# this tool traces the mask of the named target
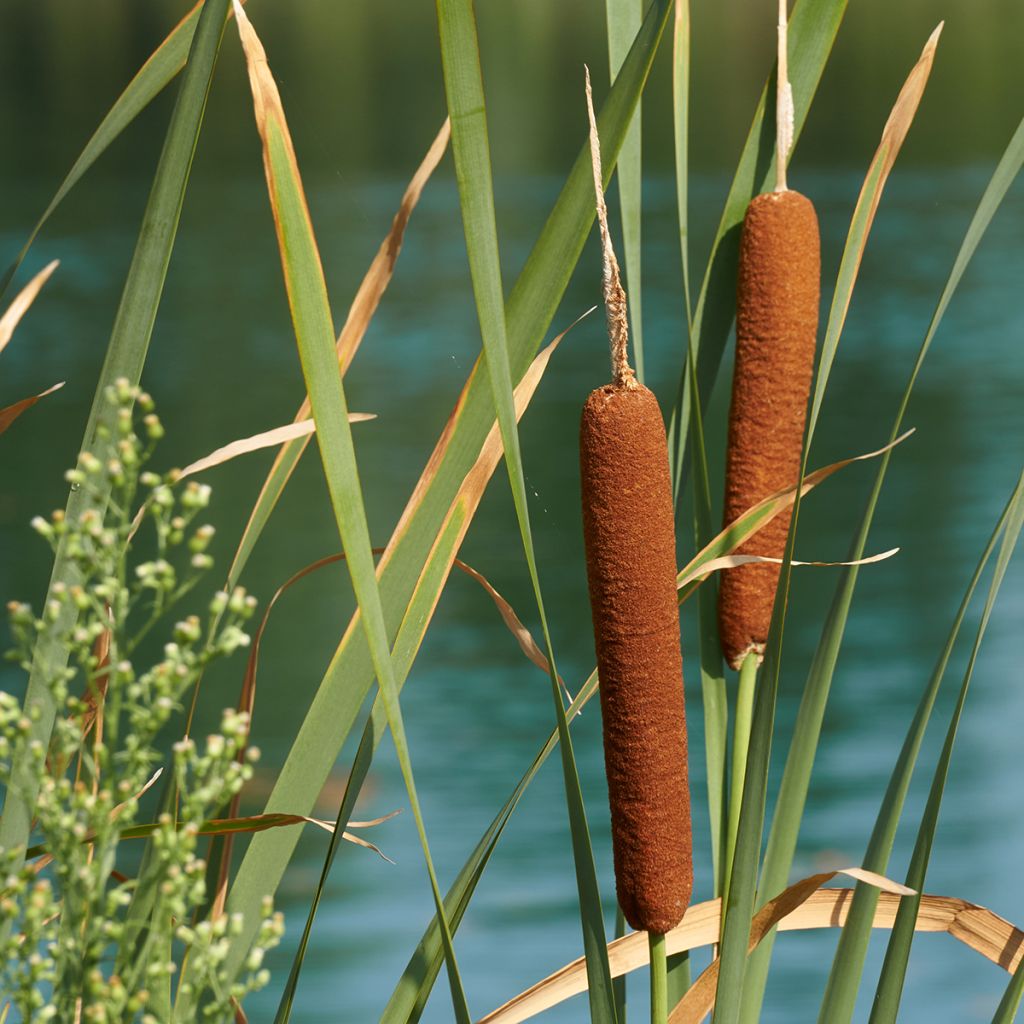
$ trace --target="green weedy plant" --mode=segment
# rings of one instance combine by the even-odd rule
[[[31,718],[11,693],[0,693],[0,782],[10,787],[12,760],[30,763],[38,792],[33,808],[37,846],[3,850],[0,965],[4,993],[23,1021],[174,1021],[170,990],[204,999],[200,1020],[230,1020],[240,999],[268,981],[261,959],[282,933],[282,920],[265,906],[257,940],[238,979],[227,979],[222,966],[228,942],[241,929],[240,917],[222,916],[188,924],[206,900],[205,864],[197,852],[203,824],[249,780],[258,752],[247,745],[248,715],[226,710],[219,731],[198,744],[188,736],[174,744],[171,756],[172,811],[147,824],[142,816],[141,799],[163,771],[158,736],[208,667],[250,643],[244,627],[256,603],[242,588],[214,595],[205,618],[192,614],[175,623],[157,661],[145,669],[136,665],[142,643],[214,564],[207,550],[214,528],[196,522],[210,499],[210,487],[192,482],[176,490],[174,471],[163,476],[143,469],[164,431],[148,395],[121,379],[105,390],[113,431],[100,428],[101,455],[84,451],[66,477],[72,488],[109,492],[107,503],[69,519],[61,510],[31,525],[56,549],[60,544],[77,569],[77,584],[55,586],[40,614],[21,602],[8,605],[14,648],[9,654],[27,673],[35,663],[59,712],[48,747],[32,737]],[[126,915],[137,886],[152,886],[158,894],[149,927],[119,974],[112,953],[126,936]],[[153,852],[133,879],[125,839],[151,835]],[[141,562],[131,554],[137,530],[148,523],[155,537],[153,557]],[[67,661],[38,664],[40,650],[66,650]],[[166,1010],[155,1016],[149,1009],[162,1000]]]

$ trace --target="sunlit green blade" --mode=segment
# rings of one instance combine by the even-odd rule
[[[1012,1024],[1016,1017],[1024,990],[1024,961],[1022,961],[1016,969],[993,1017],[992,1024]]]
[[[641,252],[642,187],[641,112],[639,106],[630,125],[618,159],[617,176],[623,235],[623,253],[635,368],[638,379],[644,382],[644,354],[643,350]],[[642,23],[643,5],[641,0],[606,0],[606,12],[610,74],[613,83]]]
[[[379,570],[381,595],[389,632],[396,633],[452,501],[495,419],[489,384],[478,363],[448,429],[444,449],[422,487],[415,494]],[[512,378],[518,380],[523,375],[554,315],[595,216],[589,146],[584,146],[507,303],[507,331]],[[309,811],[357,717],[373,679],[372,664],[360,629],[349,629],[330,664],[282,768],[266,810],[301,813]],[[630,117],[646,78],[670,9],[668,0],[656,0],[649,10],[641,31],[599,116],[607,173],[612,169]],[[232,957],[243,957],[252,940],[262,898],[276,890],[297,841],[284,830],[255,835],[245,855],[232,888],[234,907],[244,913],[246,925],[233,942]],[[435,601],[447,574],[443,570],[430,583]],[[434,603],[426,603],[428,619]]]
[[[869,1024],[895,1024],[904,982],[931,851],[955,740],[978,655],[997,596],[1024,523],[1024,475],[1022,475],[1001,517],[990,546],[1001,529],[1005,530],[981,618],[942,750],[934,775],[905,882],[918,895],[902,897],[890,937],[870,1017]]]
[[[765,100],[776,93],[774,73],[762,93],[717,229],[693,317],[694,346],[698,353],[697,378],[702,406],[707,407],[735,312],[735,289],[740,227],[751,197],[768,188],[774,179],[774,104]],[[798,0],[789,21],[789,75],[793,91],[795,114],[794,146],[799,137],[811,102],[847,6],[847,0]],[[669,438],[677,495],[687,449],[687,433],[691,424],[690,411],[691,389],[688,371],[684,371],[680,380],[679,397],[670,421]]]
[[[105,389],[120,377],[136,383],[140,377],[161,296],[225,21],[228,0],[210,0],[199,17],[179,95],[171,119],[116,316],[82,444],[83,450],[97,451],[99,427],[114,429],[110,404],[105,401]],[[44,638],[37,646],[25,700],[26,709],[33,709],[32,739],[47,745],[56,711],[44,676],[66,665],[68,651]],[[30,813],[39,782],[28,758],[15,762],[0,824],[0,848],[12,850],[25,846],[29,835]],[[68,519],[78,519],[87,508],[103,506],[105,484],[70,492],[66,513]],[[62,545],[58,548],[50,583],[72,584],[76,573]]]
[[[899,430],[916,379],[942,318],[970,260],[1001,202],[1024,162],[1024,124],[1022,120],[1000,161],[972,219],[927,331],[898,410],[894,431]],[[822,1024],[846,1024],[851,1018],[867,946],[877,892],[859,884],[845,926],[841,934],[819,1018]],[[823,677],[830,678],[839,646],[856,576],[856,569],[844,571],[819,648],[820,658],[816,655],[813,674],[820,660],[824,668]],[[863,863],[866,869],[884,872],[902,805],[902,796],[894,792],[891,803],[888,794]],[[857,547],[862,552],[870,522],[888,463],[886,456],[881,463],[858,536]],[[771,896],[778,881],[778,873],[769,879],[766,869],[762,885],[764,899]],[[916,755],[916,749],[905,768],[908,778]],[[779,806],[783,807],[783,794],[780,790]]]
[[[185,66],[198,22],[202,5],[200,1],[179,23],[149,58],[118,98],[89,140],[64,179],[12,264],[0,280],[0,296],[6,290],[43,226],[70,191],[118,136]]]
[[[509,360],[486,117],[486,109],[472,0],[437,0],[442,60],[452,132],[452,141],[470,269],[483,344],[484,362],[490,382],[523,548],[542,627],[560,741],[567,808],[574,855],[592,1021],[613,1024],[616,1018],[599,885],[578,773],[565,714],[535,556],[515,410]]]
[[[455,1016],[459,1024],[469,1024],[471,1019],[444,914],[411,765],[372,550],[343,383],[338,371],[334,329],[322,267],[297,163],[276,86],[270,74],[263,48],[237,0],[233,7],[249,69],[258,129],[262,140],[268,190],[277,233],[288,300],[306,388],[317,429],[317,439],[329,493],[372,662],[424,856],[428,876],[441,924]]]

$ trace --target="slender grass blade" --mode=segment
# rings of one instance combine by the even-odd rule
[[[187,67],[167,132],[117,313],[82,444],[83,450],[97,451],[100,426],[114,431],[104,391],[119,377],[137,384],[142,371],[172,251],[188,179],[227,14],[227,0],[211,0],[201,11],[189,54]],[[11,780],[0,821],[0,847],[12,851],[27,844],[31,810],[38,784],[28,762],[23,760],[12,764]],[[39,644],[26,691],[25,708],[33,710],[32,738],[47,746],[56,711],[45,678],[67,662],[67,652],[51,642]],[[71,491],[66,510],[68,519],[78,519],[87,508],[103,506],[103,484],[94,488]],[[50,583],[70,585],[76,580],[73,566],[62,545],[57,551]]]
[[[955,740],[980,649],[997,596],[1024,523],[1024,475],[1022,475],[1000,519],[1003,537],[988,593],[957,701],[937,765],[906,878],[906,884],[917,893],[902,900],[890,938],[868,1024],[895,1024],[904,982],[924,885]]]
[[[413,774],[395,680],[394,669],[374,563],[343,384],[338,371],[334,331],[323,272],[295,156],[277,89],[268,67],[265,52],[238,0],[234,0],[234,11],[248,67],[269,192],[292,319],[330,497],[380,691],[423,852],[427,873],[441,923],[455,1016],[459,1024],[470,1024],[470,1016],[444,913]]]

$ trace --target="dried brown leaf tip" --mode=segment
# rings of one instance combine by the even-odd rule
[[[693,880],[686,730],[676,579],[674,515],[664,423],[655,395],[636,381],[626,359],[625,302],[604,213],[600,157],[588,79],[587,85],[596,196],[604,250],[604,280],[611,349],[613,382],[592,392],[583,409],[580,437],[582,504],[588,580],[595,637],[618,900],[628,921],[636,929],[663,934],[679,923],[691,899]]]

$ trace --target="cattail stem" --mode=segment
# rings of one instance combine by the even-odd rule
[[[741,810],[758,669],[758,656],[752,652],[745,657],[740,669],[734,722],[729,789],[729,804],[726,841],[725,865],[723,875],[723,910],[722,919],[723,925]]]
[[[651,1024],[667,1024],[668,1012],[667,963],[665,934],[651,932],[647,935],[649,940]]]

